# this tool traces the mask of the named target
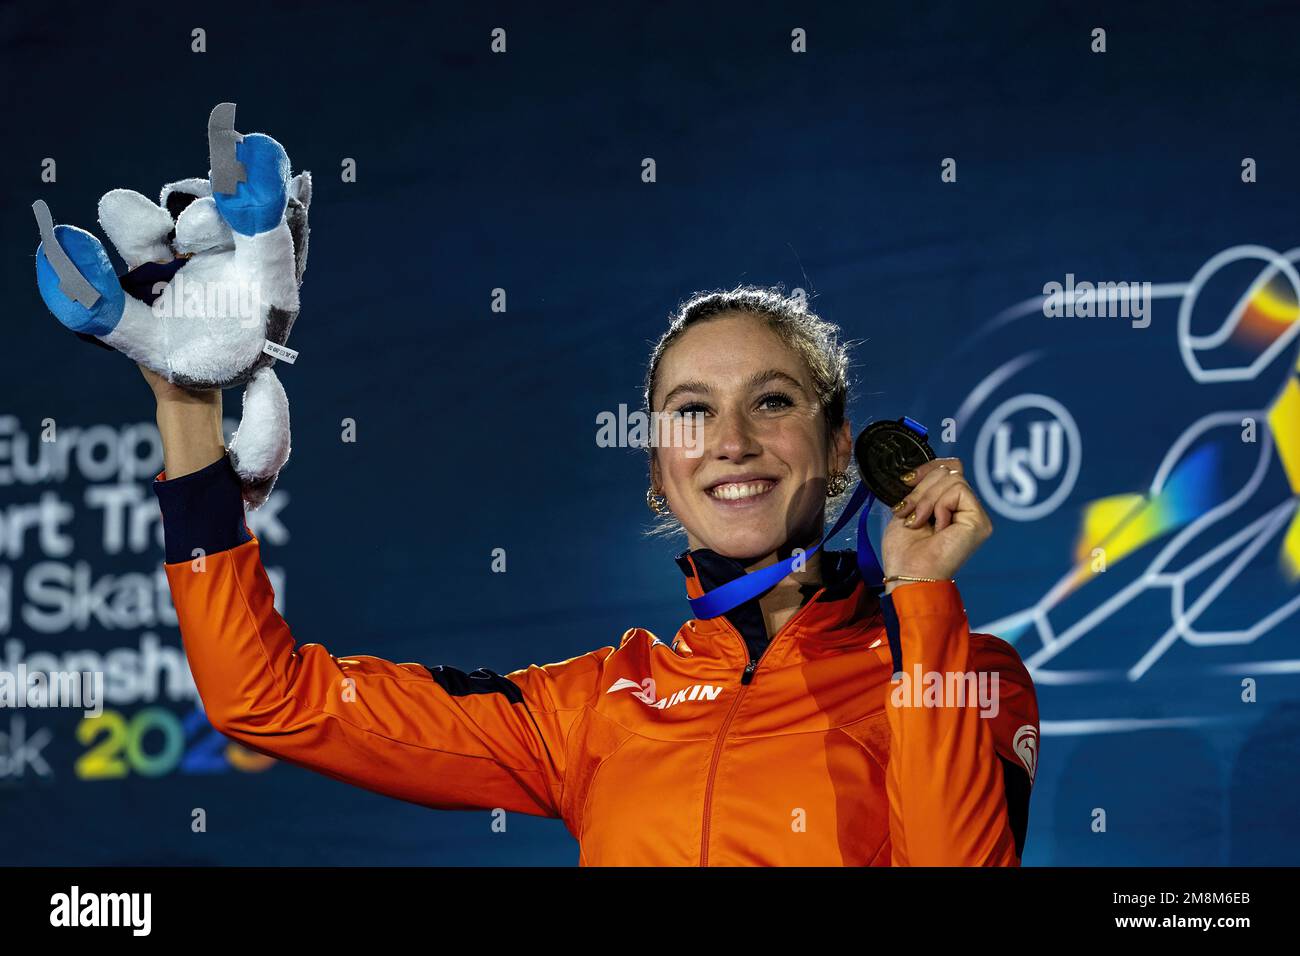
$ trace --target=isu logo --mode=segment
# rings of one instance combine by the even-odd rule
[[[1075,421],[1062,404],[1045,395],[1025,394],[1008,400],[991,413],[978,434],[975,452],[976,482],[985,502],[998,513],[1014,521],[1033,521],[1051,514],[1071,494],[1081,467],[1081,437]]]
[[[629,689],[633,691],[632,696],[647,705],[659,709],[665,709],[685,701],[707,700],[712,701],[718,698],[723,688],[719,686],[698,684],[692,685],[674,692],[668,697],[656,699],[656,686],[653,678],[645,678],[640,684],[625,678],[620,678],[608,689],[607,693]]]
[[[1035,775],[1038,752],[1038,732],[1035,726],[1027,724],[1019,728],[1016,732],[1013,739],[1013,749],[1027,768],[1032,783]]]

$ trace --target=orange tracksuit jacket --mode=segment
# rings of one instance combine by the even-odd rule
[[[857,577],[850,552],[826,555],[827,581],[768,643],[755,602],[722,618],[687,621],[671,645],[636,627],[612,645],[560,662],[500,674],[336,654],[319,643],[299,644],[277,610],[256,537],[246,527],[237,477],[225,457],[197,473],[153,483],[162,507],[168,579],[188,660],[211,725],[249,748],[380,793],[437,809],[498,809],[562,819],[580,844],[579,865],[668,866],[1019,865],[1038,739],[1038,714],[1032,681],[1012,646],[993,636],[970,633],[958,588],[951,582],[904,585],[882,600]],[[891,678],[899,670],[915,675],[929,672],[998,674],[997,708],[896,706]],[[691,597],[743,571],[733,562],[700,550],[680,557]]]

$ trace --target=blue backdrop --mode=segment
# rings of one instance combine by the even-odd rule
[[[149,391],[126,360],[79,342],[47,315],[35,288],[33,199],[96,233],[95,201],[114,186],[146,192],[207,170],[206,115],[218,101],[238,103],[237,129],[270,132],[315,179],[311,248],[292,366],[278,366],[295,416],[292,459],[255,524],[295,636],[335,651],[503,672],[605,646],[634,624],[668,637],[688,614],[672,541],[648,540],[643,453],[597,446],[596,415],[637,403],[647,347],[678,300],[696,290],[752,282],[800,288],[856,341],[854,423],[909,413],[934,430],[937,451],[967,460],[998,529],[959,579],[973,623],[1014,641],[1038,683],[1044,730],[1026,864],[1297,863],[1300,778],[1300,588],[1286,554],[1300,554],[1294,385],[1300,216],[1294,100],[1300,12],[1263,4],[1038,4],[724,5],[276,5],[155,9],[27,3],[0,7],[5,338],[0,358],[0,666],[96,663],[110,674],[107,716],[91,723],[71,711],[0,709],[0,863],[575,864],[578,850],[560,822],[513,816],[500,834],[485,813],[434,813],[228,749],[204,724],[179,659],[149,478],[161,468]],[[1146,319],[1044,314],[1050,282],[1151,282]],[[492,549],[506,549],[508,572],[491,573]],[[507,53],[489,51],[495,27],[506,30]],[[238,418],[239,392],[226,392],[226,418]],[[807,53],[791,51],[794,29],[806,30]],[[644,158],[655,159],[657,182],[642,182]]]

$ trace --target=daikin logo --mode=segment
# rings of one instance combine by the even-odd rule
[[[620,690],[633,690],[632,696],[650,706],[659,709],[666,709],[682,702],[697,701],[712,701],[717,699],[723,690],[722,686],[697,684],[676,691],[668,697],[656,699],[656,686],[653,678],[646,678],[640,684],[625,678],[620,678],[608,689],[607,693],[613,693]]]

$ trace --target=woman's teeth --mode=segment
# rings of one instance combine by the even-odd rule
[[[710,497],[725,500],[738,500],[758,496],[770,490],[774,483],[770,481],[756,481],[744,483],[730,483],[717,486],[709,490]]]

